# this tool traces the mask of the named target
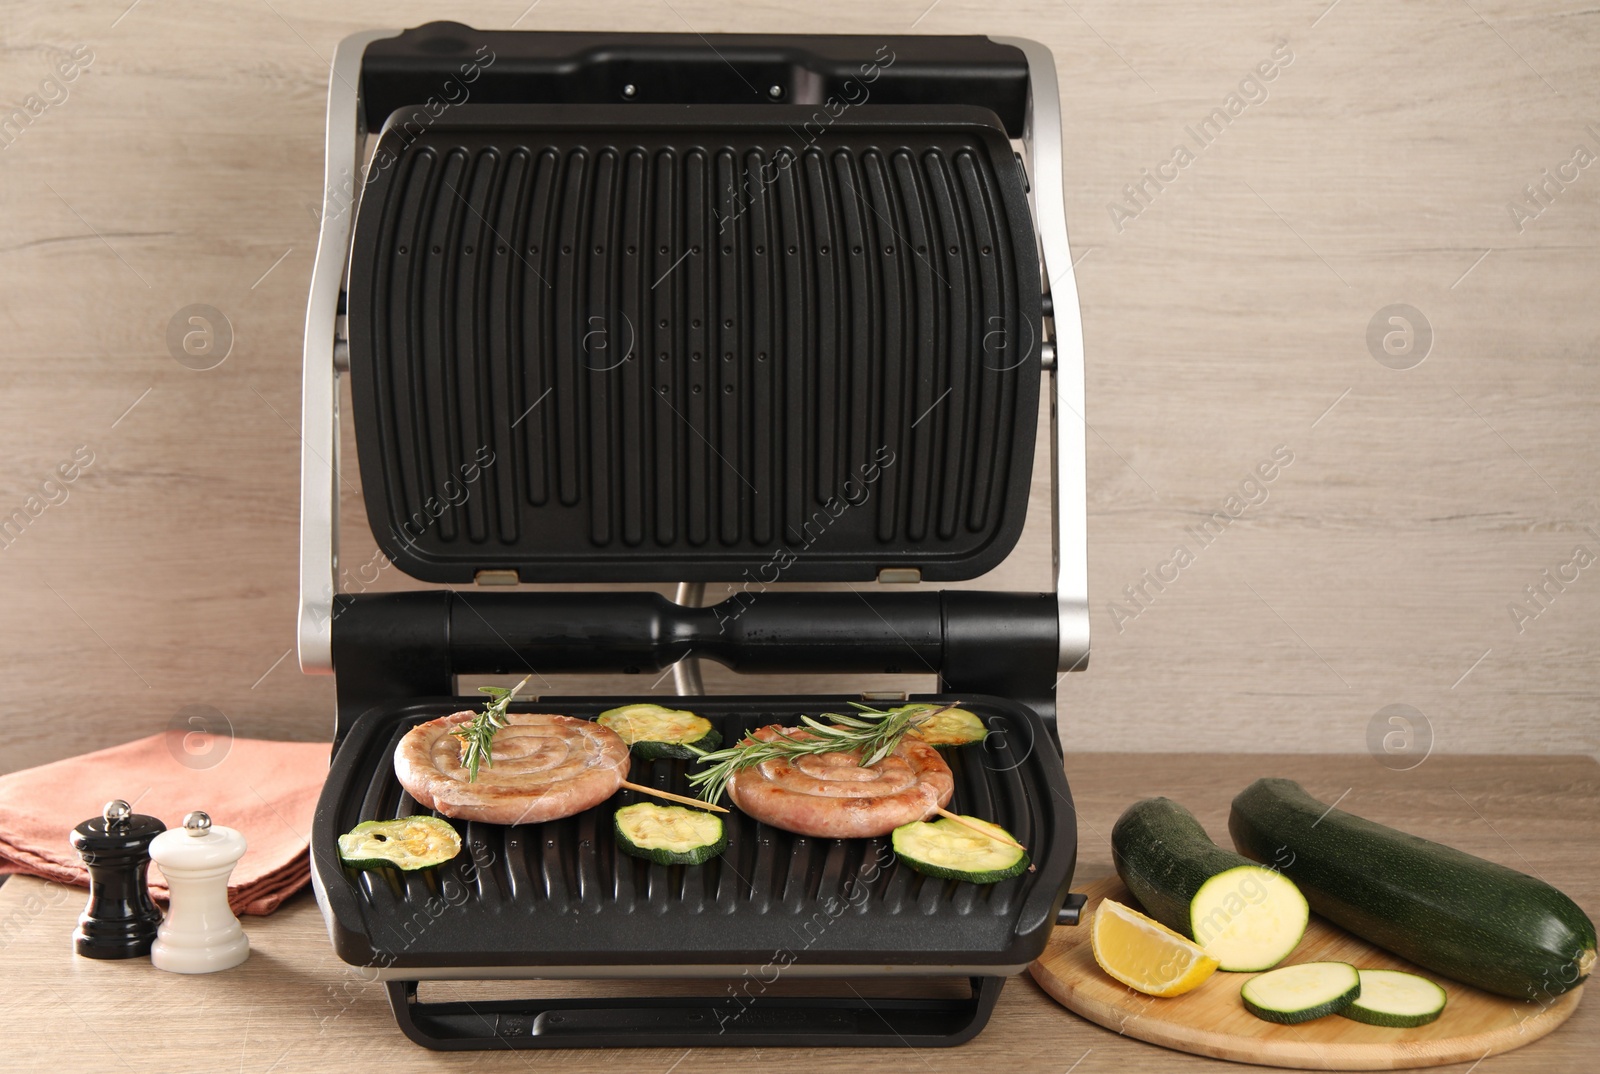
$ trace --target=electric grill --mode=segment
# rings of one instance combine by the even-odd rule
[[[1039,955],[1055,923],[1074,921],[1075,822],[1056,729],[1054,685],[1088,657],[1081,335],[1063,212],[1057,86],[1049,50],[1030,41],[977,38],[486,32],[438,22],[409,31],[357,33],[340,44],[330,76],[325,199],[305,339],[299,652],[303,671],[336,674],[336,749],[311,836],[314,886],[339,958],[384,982],[403,1031],[431,1048],[757,1045],[948,1045],[983,1028],[1005,979]],[[457,676],[559,671],[677,676],[678,704],[708,717],[731,743],[750,728],[842,708],[843,696],[696,697],[701,658],[745,672],[937,673],[932,701],[959,700],[992,729],[984,744],[951,751],[956,810],[995,820],[1029,846],[1036,870],[990,886],[935,880],[896,863],[886,841],[809,839],[730,814],[728,851],[700,867],[662,866],[619,854],[610,817],[634,792],[562,821],[511,827],[462,822],[463,855],[431,872],[351,871],[338,862],[334,839],[360,821],[420,812],[392,774],[393,746],[416,723],[477,704],[457,691]],[[1028,500],[1041,380],[1051,389],[1054,594],[895,587],[900,583],[968,580],[996,566],[1018,542]],[[342,593],[337,555],[339,379],[349,374],[363,497],[382,554],[429,589]],[[716,995],[423,1002],[421,980],[739,978]],[[878,976],[968,978],[963,997],[794,996],[771,980]],[[588,717],[634,697],[543,697],[516,708]],[[634,782],[684,793],[687,762],[634,760]],[[597,582],[679,584],[677,601],[655,592],[487,588]],[[846,592],[775,589],[793,581],[851,583]],[[704,607],[705,583],[726,583],[726,598]]]

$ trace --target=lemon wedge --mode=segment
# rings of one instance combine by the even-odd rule
[[[1156,921],[1111,899],[1103,899],[1093,917],[1091,925],[1091,947],[1095,961],[1112,978],[1142,993],[1160,997],[1172,997],[1191,991],[1206,981],[1218,969],[1218,961],[1208,956],[1200,946]]]

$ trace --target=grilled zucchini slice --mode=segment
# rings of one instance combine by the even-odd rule
[[[420,815],[387,820],[364,821],[338,839],[338,852],[343,865],[363,870],[390,867],[411,871],[434,867],[452,859],[460,852],[462,844],[459,834],[448,822],[434,816]]]
[[[993,883],[1019,875],[1028,868],[1030,861],[1026,852],[998,839],[988,838],[947,817],[933,822],[913,822],[896,828],[891,835],[892,847],[898,858],[917,871],[933,877],[983,884]],[[1009,835],[1003,828],[977,818],[963,816],[965,820],[982,828]]]
[[[712,813],[680,806],[664,806],[651,803],[638,803],[618,809],[614,815],[614,830],[619,849],[627,854],[664,865],[699,865],[723,852],[728,842],[725,827],[721,819]]]
[[[666,708],[657,704],[641,703],[614,708],[600,714],[596,722],[617,733],[630,747],[633,753],[644,761],[665,758],[690,759],[696,756],[695,750],[708,751],[716,749],[722,738],[709,721],[691,712]]]
[[[960,708],[953,708],[937,713],[910,731],[935,747],[941,749],[956,747],[981,742],[988,735],[988,730],[978,716],[971,712]],[[923,708],[933,708],[937,706],[922,705]]]

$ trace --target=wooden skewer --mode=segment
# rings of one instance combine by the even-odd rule
[[[657,797],[704,810],[720,813],[730,813],[728,809],[698,799],[687,797],[626,781],[621,781],[621,787],[646,795]]]
[[[953,821],[981,835],[1007,844],[1020,850],[1027,851],[1024,846],[1003,832],[991,831],[978,826],[964,817],[942,808],[937,808],[936,812],[943,817]]]

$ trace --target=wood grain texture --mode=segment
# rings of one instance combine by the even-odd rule
[[[1297,1025],[1273,1025],[1250,1014],[1239,999],[1239,990],[1254,974],[1217,972],[1196,990],[1168,1000],[1144,995],[1110,978],[1096,965],[1087,928],[1057,928],[1045,953],[1029,969],[1038,984],[1071,1011],[1120,1034],[1197,1055],[1261,1065],[1328,1070],[1388,1070],[1477,1061],[1534,1043],[1562,1025],[1578,1008],[1584,988],[1538,1001],[1519,1002],[1449,981],[1383,951],[1314,915],[1305,935],[1283,965],[1322,961],[1346,962],[1360,969],[1389,969],[1422,974],[1444,987],[1449,1000],[1437,1021],[1410,1029],[1385,1029],[1334,1015]],[[1122,882],[1112,876],[1086,886],[1085,923],[1105,898],[1139,907]]]
[[[1373,715],[1392,702],[1420,709],[1441,752],[1593,752],[1600,743],[1600,668],[1591,650],[1600,618],[1600,566],[1585,571],[1519,630],[1508,608],[1580,544],[1600,555],[1596,436],[1600,170],[1584,169],[1519,226],[1507,207],[1596,136],[1600,13],[1556,3],[1126,5],[904,0],[886,4],[629,0],[616,4],[511,0],[456,15],[487,27],[1028,34],[1051,46],[1062,72],[1068,200],[1088,346],[1090,559],[1096,656],[1060,687],[1070,750],[1363,751]],[[60,50],[86,45],[94,59],[59,100],[0,151],[0,516],[17,509],[80,446],[96,461],[0,555],[10,770],[152,732],[204,705],[244,734],[314,739],[330,733],[332,682],[299,675],[294,660],[300,335],[317,223],[327,61],[341,36],[369,25],[410,25],[445,14],[437,4],[69,1],[6,7],[0,100],[19,102],[39,90]],[[1282,42],[1293,57],[1226,130],[1130,219],[1108,211]],[[1144,582],[1280,443],[1295,456],[1266,494],[1159,590]],[[185,369],[167,353],[167,323],[189,303],[212,304],[233,324],[233,353],[209,372]],[[1413,370],[1388,369],[1367,353],[1367,322],[1397,301],[1420,308],[1434,329],[1431,354]],[[980,585],[1036,589],[1049,585],[1046,502],[1038,501],[1018,554]],[[348,434],[343,479],[345,564],[362,565],[373,553]],[[861,688],[862,680],[739,679],[710,668],[711,690]],[[666,690],[668,683],[570,680],[545,691]],[[73,735],[55,733],[42,712],[69,717]]]
[[[12,1024],[28,1029],[10,1036],[0,1069],[154,1073],[241,1069],[252,1074],[347,1071],[356,1056],[363,1070],[613,1072],[620,1064],[643,1074],[734,1074],[757,1067],[766,1074],[832,1074],[861,1069],[862,1052],[845,1050],[667,1049],[508,1054],[427,1052],[411,1044],[395,1027],[382,990],[335,959],[319,912],[307,893],[268,918],[244,921],[254,947],[250,960],[235,971],[207,977],[181,977],[152,970],[146,962],[96,963],[70,955],[70,936],[84,893],[17,877],[0,888],[0,987],[10,999]],[[1435,758],[1407,773],[1391,773],[1366,756],[1277,755],[1202,759],[1170,754],[1109,754],[1068,761],[1080,839],[1075,889],[1111,875],[1109,831],[1117,815],[1136,797],[1163,793],[1189,806],[1215,838],[1224,839],[1230,798],[1253,778],[1272,774],[1300,780],[1311,793],[1330,801],[1345,792],[1341,807],[1540,876],[1566,892],[1592,917],[1600,915],[1600,862],[1593,851],[1593,833],[1600,829],[1600,764],[1578,757]],[[1164,1049],[1098,1027],[1063,1009],[1025,974],[1008,981],[989,1027],[970,1044],[953,1049],[874,1053],[894,1069],[952,1074],[1002,1070],[1016,1074],[1161,1074],[1239,1067]],[[1565,1025],[1530,1047],[1490,1058],[1476,1074],[1549,1074],[1592,1070],[1600,1007],[1589,1001]],[[636,982],[522,982],[493,985],[442,983],[425,987],[425,1000],[534,995],[636,994]],[[886,984],[862,977],[835,987],[882,995]],[[701,982],[676,989],[681,994],[721,994],[723,982]],[[1467,1074],[1470,1062],[1442,1069]]]

